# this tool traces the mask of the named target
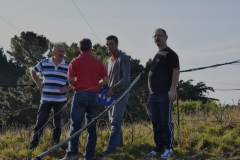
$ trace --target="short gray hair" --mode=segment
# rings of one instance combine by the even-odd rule
[[[56,51],[55,50],[58,46],[62,46],[64,49],[65,51],[65,48],[62,44],[56,43],[53,47],[52,51]]]

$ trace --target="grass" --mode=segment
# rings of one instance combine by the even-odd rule
[[[224,108],[215,106],[216,107],[206,112],[206,110],[199,110],[186,114],[183,112],[180,113],[180,127],[177,126],[177,114],[172,115],[175,126],[175,136],[174,151],[175,157],[171,159],[183,160],[208,159],[240,159],[240,110],[237,106],[228,108]],[[95,154],[95,159],[99,159],[110,160],[114,159],[123,160],[136,160],[134,159],[144,160],[143,155],[151,151],[154,146],[153,135],[153,131],[146,127],[142,123],[136,122],[134,123],[123,123],[122,130],[123,128],[124,145],[122,148],[118,148],[115,152],[107,157],[101,157],[97,154],[106,149],[110,132],[108,125],[104,127],[97,124],[98,128],[98,137]],[[30,139],[33,128],[15,127],[13,126],[3,129],[0,135],[0,159],[8,159],[12,160],[21,159],[31,159],[51,148],[51,136],[52,132],[49,125],[45,128],[43,137],[41,137],[38,147],[34,150],[28,150],[27,148],[30,142]],[[44,159],[49,160],[59,159],[64,157],[66,148],[69,145],[65,144],[44,158]],[[85,150],[87,136],[87,132],[80,135],[79,156],[82,158]],[[65,125],[62,132],[61,141],[65,140],[68,136],[69,125]],[[151,122],[144,122],[151,128],[152,128]]]

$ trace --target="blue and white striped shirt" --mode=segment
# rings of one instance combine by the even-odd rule
[[[35,66],[33,68],[34,71],[37,72],[41,72],[43,76],[43,82],[42,97],[41,101],[44,102],[50,102],[48,101],[55,102],[63,102],[67,100],[67,96],[66,93],[61,93],[60,90],[62,87],[66,86],[68,69],[70,63],[67,61],[63,59],[61,63],[56,66],[53,61],[51,57],[50,59],[45,59],[40,62]]]

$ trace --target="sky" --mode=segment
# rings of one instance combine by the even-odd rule
[[[187,0],[171,0],[167,1],[161,0],[101,0],[43,0],[39,1],[27,0],[0,0],[0,46],[2,46],[5,52],[10,49],[10,41],[15,35],[19,36],[22,31],[30,31],[46,37],[52,42],[65,42],[70,46],[73,42],[77,43],[83,38],[90,38],[94,44],[98,43],[104,46],[106,37],[113,34],[119,38],[119,48],[135,59],[139,59],[141,64],[145,66],[146,62],[156,54],[158,49],[154,42],[152,37],[153,33],[156,28],[163,28],[167,31],[168,37],[167,45],[178,54],[180,62],[180,69],[184,70],[240,60],[240,0],[203,0],[199,1]],[[180,74],[180,79],[186,81],[192,78],[194,86],[199,82],[203,82],[208,86],[218,89],[240,89],[240,63]],[[211,92],[206,96],[219,99],[222,104],[236,104],[240,98],[240,91],[217,91]]]

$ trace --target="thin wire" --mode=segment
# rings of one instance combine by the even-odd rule
[[[18,31],[21,32],[20,30],[19,30],[14,26],[2,17],[0,15],[0,18],[4,20],[4,21],[10,25]]]
[[[223,65],[227,65],[236,63],[240,63],[240,60],[236,60],[236,61],[224,63],[222,64],[217,64],[210,66],[203,67],[197,68],[195,68],[187,70],[179,71],[182,72],[189,72],[194,71],[201,70],[209,68],[213,68],[218,67]]]
[[[86,19],[82,13],[73,0],[71,1],[73,2],[80,13],[89,26],[93,32],[100,42],[102,44],[103,44],[95,32]]]
[[[240,90],[240,89],[215,89],[213,90],[223,91],[227,91],[236,90]]]
[[[235,60],[237,61],[222,63],[224,64],[216,64],[211,66],[207,66],[198,68],[194,68],[186,70],[180,71],[181,72],[188,72],[200,70],[205,69],[218,67],[224,65],[232,65],[236,63],[239,63],[238,65],[240,65],[240,61],[240,60]],[[139,74],[137,73],[133,74],[132,73],[130,78],[134,78],[136,74]],[[144,75],[142,76],[146,76],[148,75]]]
[[[240,85],[234,84],[223,83],[211,81],[206,81],[198,80],[194,79],[194,81],[207,82],[220,84],[231,85],[236,86],[240,86]]]

